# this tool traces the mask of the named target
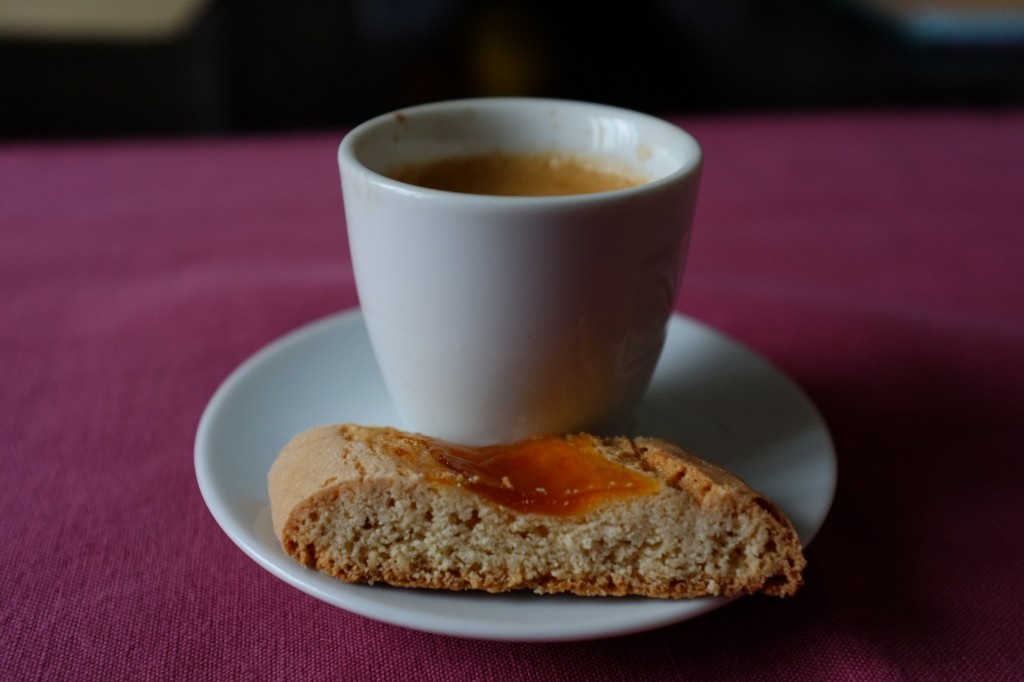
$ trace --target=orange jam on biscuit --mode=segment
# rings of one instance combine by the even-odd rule
[[[430,438],[415,438],[419,445],[426,447],[435,460],[449,470],[462,475],[462,484],[474,492],[504,506],[523,512],[562,516],[582,513],[603,502],[614,498],[653,493],[662,486],[658,480],[608,460],[596,450],[593,437],[586,433],[562,437],[540,437],[512,444],[477,447],[461,446]]]

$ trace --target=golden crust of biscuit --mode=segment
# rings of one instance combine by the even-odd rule
[[[415,436],[391,429],[348,424],[317,427],[295,437],[281,452],[267,474],[273,527],[286,552],[302,564],[348,582],[383,583],[407,587],[498,592],[527,589],[542,593],[569,592],[582,595],[638,595],[665,599],[755,593],[790,597],[800,588],[805,561],[795,529],[773,504],[734,475],[666,441],[648,438],[593,438],[594,447],[605,459],[658,481],[646,494],[617,496],[577,514],[553,515],[511,509],[471,490],[462,474],[443,465]]]

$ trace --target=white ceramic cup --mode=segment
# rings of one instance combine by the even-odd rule
[[[698,142],[677,126],[642,113],[591,103],[531,98],[482,98],[426,104],[382,115],[357,126],[340,142],[339,161],[347,228],[360,303],[379,367],[404,429],[467,444],[509,442],[537,435],[586,431],[602,434],[624,434],[647,388],[660,355],[686,257],[702,161]],[[429,189],[390,179],[386,174],[406,164],[498,150],[510,153],[559,153],[622,162],[649,179],[639,186],[599,193],[532,197],[479,195]]]

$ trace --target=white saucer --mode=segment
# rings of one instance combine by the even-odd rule
[[[729,603],[723,598],[672,601],[636,598],[586,598],[560,595],[459,593],[346,584],[303,567],[284,554],[271,528],[265,473],[279,451],[292,436],[315,425],[346,422],[399,426],[379,375],[360,311],[354,310],[311,323],[272,343],[241,365],[214,394],[199,423],[195,446],[195,467],[200,490],[217,523],[243,551],[274,575],[320,600],[377,620],[424,631],[480,639],[531,641],[581,640],[638,632],[692,618]],[[834,452],[825,423],[802,391],[783,374],[743,346],[697,322],[678,315],[671,320],[666,346],[648,395],[637,418],[634,433],[671,439],[736,473],[773,500],[791,520],[806,547],[824,521],[833,500],[837,472]]]

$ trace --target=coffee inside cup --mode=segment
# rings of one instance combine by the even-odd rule
[[[400,166],[387,174],[392,179],[422,187],[463,193],[511,196],[550,196],[595,193],[627,188],[644,183],[648,180],[632,169],[620,166],[613,167],[597,158],[555,153],[514,153],[493,152],[480,154],[450,157],[423,163]]]

